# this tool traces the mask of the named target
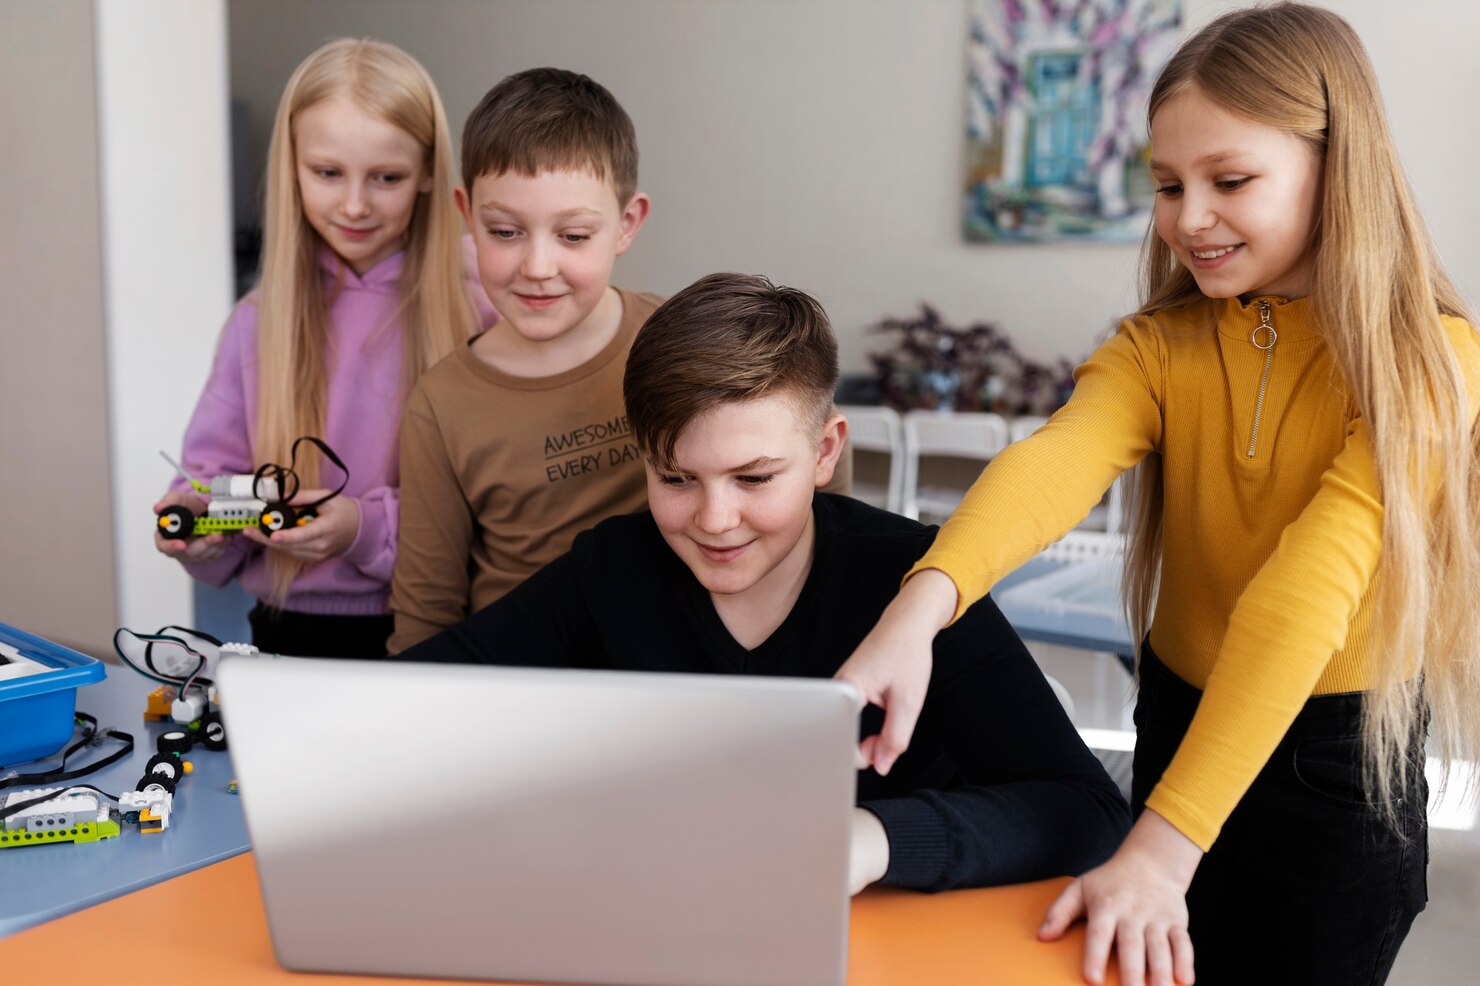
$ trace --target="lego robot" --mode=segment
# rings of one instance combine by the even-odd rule
[[[268,534],[308,523],[316,516],[316,508],[343,491],[348,481],[348,472],[342,461],[324,442],[312,435],[296,439],[291,448],[291,464],[286,467],[271,463],[263,465],[250,475],[217,475],[207,484],[189,474],[165,452],[160,453],[197,492],[209,498],[205,514],[197,515],[184,505],[170,505],[158,514],[156,522],[159,535],[168,540],[183,540],[190,537],[215,533],[235,534],[255,525]],[[300,488],[295,468],[298,446],[304,442],[313,443],[343,474],[343,479],[337,488],[312,503],[295,505],[291,503]]]

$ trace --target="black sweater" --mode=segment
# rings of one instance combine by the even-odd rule
[[[728,633],[707,592],[665,542],[648,512],[609,519],[577,537],[571,550],[498,601],[400,656],[403,660],[669,672],[831,677],[873,627],[908,569],[929,547],[936,530],[845,497],[818,493],[814,500],[816,547],[813,565],[794,608],[777,630],[758,647],[747,651]],[[1080,739],[1032,658],[989,597],[936,637],[930,688],[910,747],[885,778],[870,770],[858,774],[857,801],[883,821],[891,852],[885,883],[925,890],[1010,883],[1082,872],[1109,857],[1129,828],[1129,812],[1117,789]],[[861,736],[878,732],[883,720],[879,709],[870,707],[862,715]]]

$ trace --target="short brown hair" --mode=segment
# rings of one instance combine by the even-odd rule
[[[764,276],[721,273],[708,275],[674,295],[653,312],[635,338],[624,376],[624,400],[636,443],[643,454],[661,469],[673,468],[676,442],[690,422],[720,405],[752,401],[781,393],[794,399],[801,414],[814,419],[819,430],[830,413],[839,371],[837,345],[826,313],[816,300],[798,289],[774,285]]]
[[[470,194],[475,179],[482,175],[501,175],[510,171],[529,177],[551,170],[585,170],[610,183],[624,208],[638,188],[638,153],[635,128],[627,113],[609,91],[585,75],[556,68],[536,68],[510,75],[493,87],[469,115],[463,130],[461,160],[463,183]]]

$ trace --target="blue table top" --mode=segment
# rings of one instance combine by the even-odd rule
[[[213,752],[198,746],[185,757],[195,766],[176,789],[169,829],[145,836],[136,826],[124,824],[120,836],[91,843],[61,843],[0,849],[0,938],[55,918],[242,853],[250,848],[240,800],[226,788],[233,775],[228,752]],[[77,709],[97,716],[100,726],[116,728],[135,735],[134,753],[97,773],[77,779],[115,795],[135,788],[156,748],[156,737],[174,725],[144,722],[142,715],[153,683],[122,666],[108,663],[106,680],[77,689]],[[118,748],[110,740],[99,747],[80,750],[68,767],[90,762]],[[24,774],[39,771],[59,763],[56,757],[12,768]]]
[[[1056,612],[1051,608],[1042,609],[1014,604],[1010,598],[1003,600],[1003,592],[1029,580],[1064,570],[1071,563],[1052,561],[1039,557],[1031,560],[999,581],[992,591],[992,596],[1005,616],[1022,638],[1084,649],[1113,653],[1124,658],[1133,658],[1135,651],[1126,623],[1118,611],[1113,617],[1079,612]]]

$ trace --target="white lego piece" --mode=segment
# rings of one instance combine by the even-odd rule
[[[149,784],[141,791],[128,791],[121,794],[118,803],[122,811],[138,811],[142,817],[146,813],[153,815],[152,819],[140,819],[144,821],[157,821],[161,831],[168,828],[172,805],[172,794],[159,784]]]
[[[247,656],[254,655],[259,653],[259,649],[255,646],[249,643],[235,642],[224,642],[219,649],[220,656],[234,655]]]
[[[55,798],[32,806],[6,818],[4,822],[6,830],[24,830],[32,832],[62,831],[83,823],[99,823],[108,819],[108,809],[93,792],[83,789],[59,787],[12,791],[0,804],[6,807],[50,794],[58,794]]]
[[[213,477],[210,484],[212,497],[227,497],[242,500],[272,501],[278,498],[277,479],[265,476],[258,482],[253,474],[238,474],[236,475],[220,475]],[[257,499],[260,492],[261,500]]]
[[[205,714],[208,704],[208,698],[203,689],[191,688],[188,693],[175,699],[171,704],[171,719],[178,724],[188,724],[199,719]]]

